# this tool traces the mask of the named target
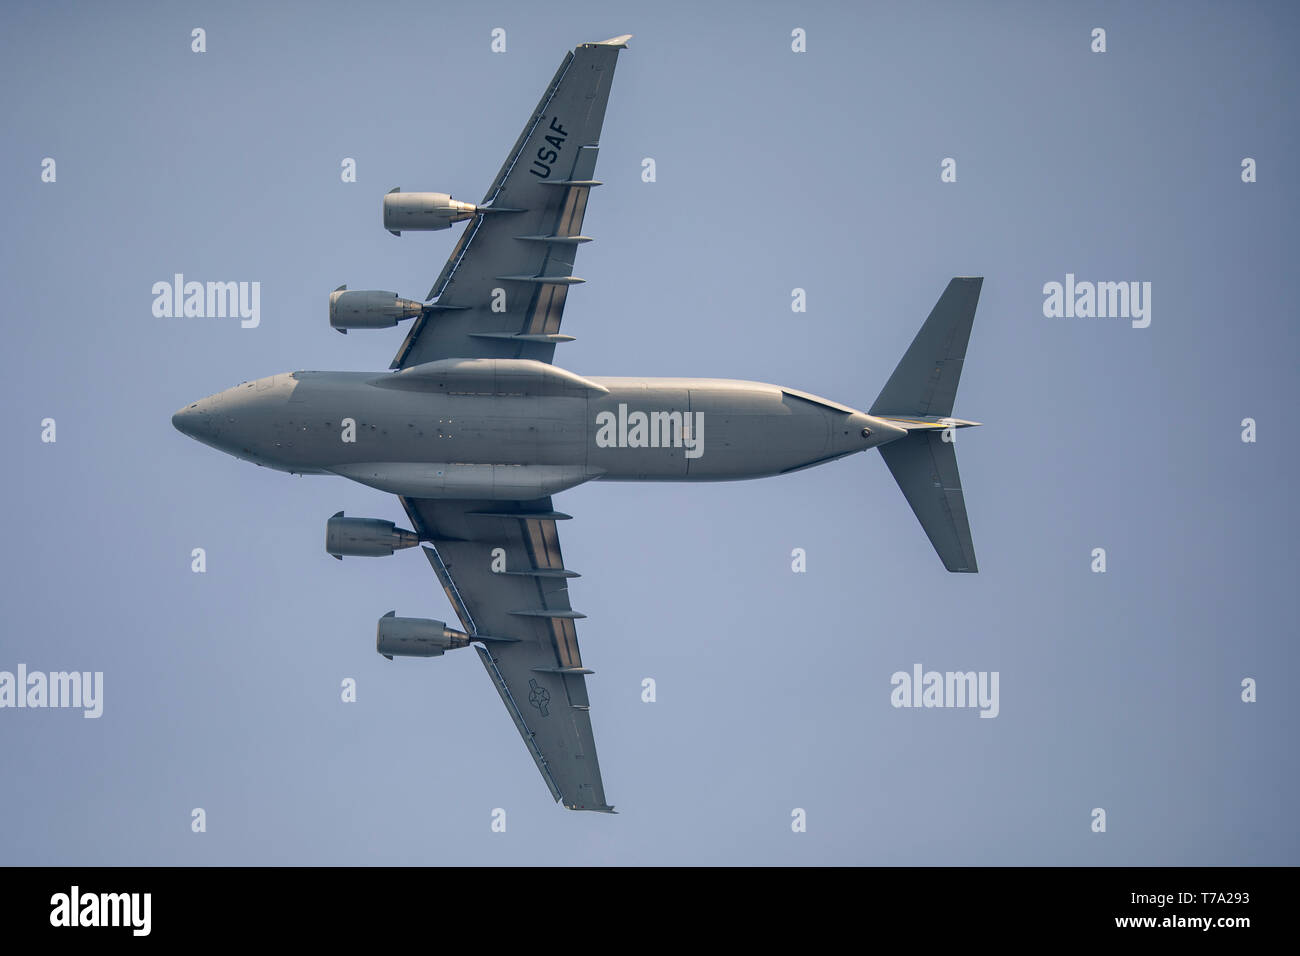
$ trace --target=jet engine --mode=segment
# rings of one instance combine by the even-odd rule
[[[402,231],[427,231],[447,229],[452,223],[471,218],[479,211],[477,205],[453,200],[450,195],[441,193],[402,193],[399,188],[393,188],[383,199],[383,225],[390,233],[400,236]]]
[[[444,622],[426,619],[396,617],[393,610],[378,621],[376,646],[378,652],[390,660],[395,656],[426,657],[441,656],[446,650],[469,646],[470,639],[466,633],[446,626]]]
[[[424,304],[400,298],[394,292],[364,290],[348,291],[345,284],[330,293],[330,326],[346,335],[347,329],[368,329],[392,327],[402,320],[418,316],[424,311]]]
[[[419,543],[419,536],[412,531],[396,528],[393,522],[377,519],[347,518],[341,510],[327,521],[326,552],[340,560],[345,556],[391,556],[395,550],[413,547]]]

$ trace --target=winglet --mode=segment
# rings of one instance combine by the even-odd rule
[[[622,49],[626,49],[628,40],[632,39],[633,35],[628,34],[593,43],[583,44],[586,46],[607,46]]]

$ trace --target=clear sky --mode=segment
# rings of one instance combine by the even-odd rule
[[[2,259],[7,320],[0,369],[6,413],[0,671],[103,671],[103,712],[0,709],[0,863],[1298,864],[1295,442],[1297,197],[1298,10],[1286,3],[410,4],[7,4],[0,15]],[[241,381],[292,369],[386,369],[403,333],[330,331],[326,295],[340,283],[422,297],[460,231],[392,237],[380,227],[380,196],[394,185],[479,199],[567,48],[633,32],[617,68],[581,250],[557,363],[582,374],[718,376],[774,382],[867,408],[951,275],[986,276],[955,413],[988,424],[961,433],[957,448],[981,573],[947,575],[875,452],[777,479],[712,485],[591,484],[557,496],[566,564],[584,574],[572,584],[605,789],[619,816],[571,813],[555,806],[475,655],[387,662],[374,651],[374,621],[384,613],[455,619],[420,553],[334,562],[322,550],[331,513],[401,519],[396,499],[337,478],[293,478],[222,455],[172,430],[176,408]],[[890,676],[913,668],[999,672],[1000,711],[892,708]],[[173,277],[261,283],[261,321],[155,318],[151,287]],[[1077,280],[1151,282],[1151,322],[1044,316],[1044,285]],[[806,549],[807,573],[791,572],[792,549]],[[493,808],[507,810],[506,833],[490,831]],[[806,289],[807,312],[791,312],[793,288]],[[1107,572],[1091,571],[1093,548],[1106,548]],[[191,573],[191,550],[202,547],[207,573]],[[340,701],[344,678],[357,681],[357,702]],[[193,28],[206,30],[206,53],[191,52]]]

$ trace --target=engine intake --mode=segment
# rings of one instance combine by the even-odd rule
[[[393,610],[378,621],[376,642],[377,652],[391,660],[394,656],[427,657],[441,656],[447,650],[468,646],[471,640],[466,633],[447,627],[444,622],[426,619],[396,617]]]
[[[391,556],[395,550],[413,547],[419,543],[419,536],[412,531],[396,528],[393,522],[377,519],[347,518],[341,510],[327,521],[326,552],[340,560],[345,556]]]
[[[478,212],[478,207],[473,204],[456,201],[448,194],[428,192],[424,193],[402,193],[399,188],[393,188],[383,199],[383,225],[390,233],[400,236],[402,231],[429,231],[447,229],[452,223],[470,218]]]
[[[418,316],[424,311],[423,303],[399,298],[395,292],[367,290],[348,291],[345,284],[330,293],[330,326],[346,335],[347,329],[368,329],[392,327],[402,320]]]

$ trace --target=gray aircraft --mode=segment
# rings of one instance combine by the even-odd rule
[[[585,377],[550,364],[557,344],[573,339],[559,332],[577,251],[589,238],[581,233],[610,86],[625,36],[580,46],[566,56],[481,203],[456,202],[448,194],[390,192],[383,200],[383,224],[395,234],[469,222],[423,303],[385,292],[337,289],[330,295],[330,325],[342,333],[414,320],[388,373],[295,371],[245,383],[182,408],[171,420],[182,433],[241,459],[290,473],[339,475],[399,497],[412,531],[384,520],[333,515],[326,525],[326,551],[333,556],[385,556],[420,544],[461,625],[385,614],[377,626],[377,651],[385,656],[433,657],[473,644],[553,796],[568,808],[610,812],[599,771],[575,622],[584,616],[572,607],[557,528],[569,516],[554,509],[551,496],[588,481],[719,481],[784,474],[877,447],[948,571],[977,571],[952,440],[954,429],[977,424],[950,417],[982,279],[953,278],[868,413],[798,390],[755,382],[714,379]]]

